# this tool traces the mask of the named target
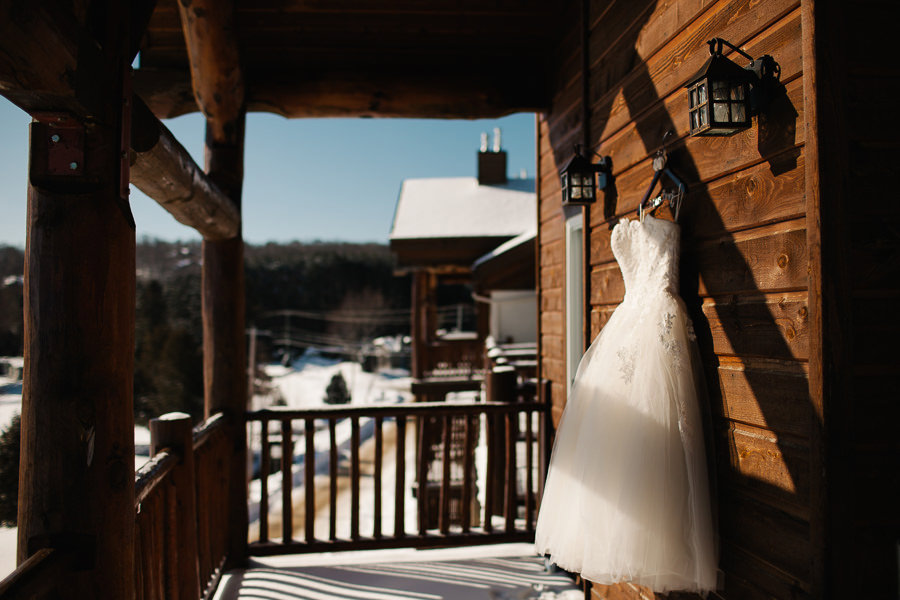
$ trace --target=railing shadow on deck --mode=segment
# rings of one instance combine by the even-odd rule
[[[447,547],[533,540],[534,523],[546,460],[548,415],[545,403],[529,402],[432,402],[294,410],[276,408],[247,413],[248,423],[257,423],[261,449],[259,535],[250,545],[250,554],[256,556],[366,549]],[[375,445],[370,476],[372,511],[371,535],[361,535],[360,520],[361,485],[360,432],[371,427]],[[483,507],[476,502],[474,451],[478,436],[486,435],[488,448],[494,436],[501,436],[505,453],[488,453],[484,481],[503,479],[503,494],[482,491]],[[349,535],[338,536],[338,478],[341,444],[337,431],[349,423]],[[270,537],[270,483],[280,483],[281,539]],[[294,440],[305,445],[302,463],[303,502],[294,503],[295,463],[300,461],[293,451]],[[384,448],[384,430],[388,423],[395,429],[393,477],[385,477],[384,457],[391,458]],[[316,536],[317,492],[328,497],[328,534]],[[415,428],[415,465],[407,465],[407,435],[410,420]],[[393,523],[383,524],[383,500],[386,493],[386,478],[392,488],[387,494],[393,502]],[[410,485],[415,491],[415,527],[407,528],[407,499]],[[272,474],[272,440],[281,446],[280,475]],[[303,513],[302,539],[298,539],[292,516],[298,507]],[[317,490],[316,473],[329,482]],[[438,439],[437,446],[427,439]]]

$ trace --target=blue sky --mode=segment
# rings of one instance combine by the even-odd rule
[[[508,169],[511,177],[526,171],[528,177],[535,177],[534,114],[520,114],[489,120],[327,119],[288,120],[276,115],[254,113],[248,116],[243,199],[244,238],[249,242],[335,240],[358,242],[387,242],[399,187],[404,178],[474,176],[481,132],[502,128],[503,148],[508,152]],[[0,243],[24,247],[29,116],[0,96]],[[131,200],[139,239],[145,235],[174,241],[199,238],[193,230],[180,224],[154,202],[132,187]],[[202,167],[204,124],[199,113],[165,121],[168,126]]]

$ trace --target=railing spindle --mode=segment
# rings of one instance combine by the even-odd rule
[[[485,532],[489,533],[493,531],[492,517],[494,510],[494,490],[493,481],[495,476],[496,466],[496,458],[495,453],[491,451],[495,446],[494,437],[497,433],[496,420],[494,415],[486,415],[486,443],[488,451],[487,454],[485,482],[485,507],[483,528]]]
[[[374,479],[374,510],[373,537],[378,538],[382,538],[382,476],[383,428],[383,417],[376,417],[375,422],[375,434]]]
[[[532,412],[525,412],[526,434],[525,444],[526,448],[526,472],[525,495],[525,508],[526,530],[533,531],[533,512],[534,508],[533,487],[533,443],[534,439],[532,418],[534,417]]]
[[[516,469],[516,435],[515,418],[517,413],[508,412],[505,419],[506,425],[506,452],[505,503],[506,531],[511,533],[515,528],[515,518],[517,498]]]
[[[261,422],[261,448],[260,471],[260,500],[259,513],[260,517],[259,534],[259,538],[261,542],[268,542],[269,538],[268,532],[269,524],[268,485],[268,477],[271,470],[271,453],[268,433],[269,425],[269,419],[263,419]]]
[[[355,416],[351,420],[351,527],[351,531],[350,535],[353,540],[359,539],[360,484],[360,433],[359,418]]]
[[[427,457],[425,428],[427,417],[421,416],[417,420],[418,435],[417,454],[417,516],[420,536],[425,536],[427,531],[427,473]]]
[[[330,486],[329,509],[329,540],[333,541],[337,539],[336,531],[337,513],[337,476],[338,456],[336,436],[336,422],[334,418],[328,418],[329,438],[329,476]]]
[[[406,417],[399,415],[396,419],[395,489],[395,521],[394,536],[398,538],[405,536],[405,452],[406,430]]]
[[[281,422],[282,450],[281,464],[282,476],[282,536],[284,544],[293,540],[293,534],[292,471],[293,445],[292,432],[292,423],[290,419],[286,419]]]
[[[440,502],[439,525],[440,533],[445,534],[449,532],[450,518],[450,477],[451,471],[450,467],[452,427],[451,427],[452,421],[450,415],[444,415],[442,425],[442,472],[440,492]]]
[[[314,533],[315,513],[315,464],[316,460],[314,443],[315,439],[315,424],[314,419],[305,419],[305,453],[304,457],[305,477],[304,486],[305,490],[305,540],[309,543],[314,541],[315,537]]]
[[[478,418],[466,414],[465,419],[464,447],[463,484],[461,503],[462,532],[466,533],[470,532],[472,485],[474,443],[473,428],[474,430],[473,421]]]

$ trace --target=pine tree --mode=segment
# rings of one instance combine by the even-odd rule
[[[20,416],[16,414],[8,426],[0,434],[0,525],[13,527],[17,522],[17,506],[20,446]]]
[[[324,402],[328,404],[344,404],[349,403],[351,399],[346,382],[341,372],[337,372],[332,378],[326,389],[326,395]]]

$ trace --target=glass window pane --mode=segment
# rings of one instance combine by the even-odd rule
[[[733,121],[738,122],[742,122],[746,120],[746,114],[745,105],[741,102],[732,103],[732,115]]]
[[[568,173],[563,173],[561,176],[561,185],[564,190],[568,187]]]
[[[700,125],[705,126],[708,124],[709,120],[708,116],[709,108],[708,104],[700,107]]]
[[[705,83],[701,83],[698,87],[699,103],[703,104],[708,101],[707,94],[707,88]]]
[[[729,105],[727,103],[713,102],[713,120],[720,123],[727,123],[730,121],[729,108],[728,110]]]
[[[571,198],[574,200],[581,199],[582,197],[582,188],[579,186],[573,186],[571,189]]]
[[[586,186],[584,189],[584,197],[588,199],[594,198],[593,197],[593,190],[592,186]]]
[[[689,107],[691,108],[696,107],[698,103],[697,99],[698,99],[697,87],[690,88],[689,99]]]
[[[731,95],[732,100],[744,100],[744,85],[741,83],[732,86]]]
[[[694,130],[699,127],[699,111],[690,111],[691,129]]]
[[[727,100],[730,86],[728,81],[712,81],[712,96],[713,100]]]

